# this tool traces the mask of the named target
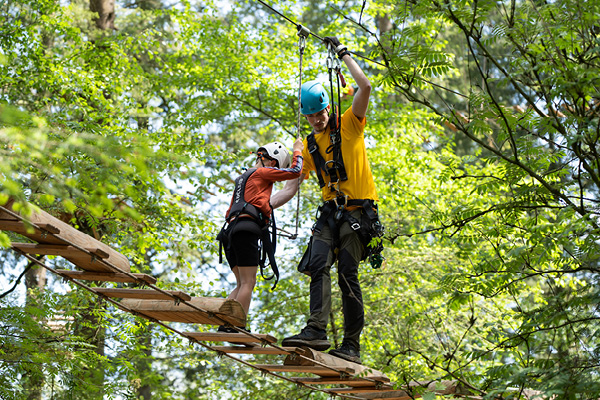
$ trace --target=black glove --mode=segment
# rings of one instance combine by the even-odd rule
[[[336,36],[331,36],[327,37],[323,37],[325,38],[323,39],[326,44],[331,44],[333,47],[336,54],[337,54],[339,59],[342,59],[344,55],[350,54],[347,49],[347,47],[341,44],[339,40]]]

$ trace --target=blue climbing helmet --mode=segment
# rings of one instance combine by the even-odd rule
[[[327,94],[321,83],[315,80],[304,83],[301,87],[301,113],[304,115],[317,113],[325,108],[329,105],[329,99]]]

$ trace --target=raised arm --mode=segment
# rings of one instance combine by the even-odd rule
[[[292,179],[287,181],[282,189],[272,195],[270,201],[273,209],[279,208],[293,198],[293,197],[297,191],[300,184],[304,180],[304,175],[302,175],[296,179]]]
[[[361,120],[365,117],[368,108],[370,95],[372,87],[369,80],[360,67],[352,57],[345,46],[340,43],[337,37],[325,37],[324,41],[333,45],[339,58],[344,61],[354,80],[357,84],[359,88],[353,99],[352,109],[355,116]]]

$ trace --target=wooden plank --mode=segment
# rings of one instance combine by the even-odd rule
[[[99,258],[104,259],[108,258],[108,254],[104,250],[97,248],[86,248],[85,250],[91,254],[82,251],[75,247],[69,245],[51,244],[23,243],[13,242],[11,246],[29,254],[46,255],[54,255],[66,257],[71,256],[85,256],[89,257],[93,256]]]
[[[356,372],[351,368],[345,367],[338,368],[339,372],[329,369],[325,367],[317,366],[308,366],[286,365],[273,365],[264,364],[260,365],[255,365],[256,367],[267,371],[274,372],[284,372],[305,373],[309,373],[321,376],[339,376],[340,372],[348,374],[353,374]]]
[[[370,393],[364,393],[360,395],[361,398],[367,400],[411,400],[414,398],[420,398],[421,396],[415,393],[412,397],[406,394],[406,392],[400,391],[392,391],[394,392]]]
[[[218,351],[226,353],[241,354],[256,354],[279,355],[286,355],[292,353],[297,353],[302,354],[302,349],[297,347],[285,347],[280,350],[276,348],[270,347],[264,347],[256,346],[252,347],[244,346],[213,346],[212,349]]]
[[[252,334],[258,338],[257,339],[244,333],[233,333],[211,332],[183,332],[184,335],[200,341],[217,342],[242,343],[261,343],[263,342],[274,343],[278,340],[272,336],[264,334]]]
[[[82,232],[79,231],[68,224],[56,218],[44,211],[39,209],[26,218],[26,219],[33,224],[41,226],[51,226],[59,231],[58,236],[59,238],[39,232],[29,233],[19,233],[37,242],[45,244],[66,244],[61,238],[82,248],[93,248],[102,250],[109,256],[105,259],[123,272],[130,272],[130,265],[128,260],[125,256],[103,243]],[[13,209],[14,200],[10,199],[4,207],[9,210],[16,213]],[[118,272],[105,267],[104,272]],[[86,269],[87,265],[78,265],[81,269]],[[76,264],[78,259],[68,260]],[[7,213],[2,214],[7,216]]]
[[[383,389],[372,386],[367,387],[358,387],[342,388],[338,388],[322,389],[325,391],[330,393],[341,394],[363,394],[367,393],[371,394],[375,393],[380,395],[384,392],[389,392],[389,389]],[[404,392],[405,396],[407,394]]]
[[[173,297],[153,289],[133,289],[111,288],[91,288],[97,293],[102,294],[108,297],[117,298],[153,299],[162,299],[160,300],[170,299],[170,301],[174,301]],[[186,301],[191,300],[191,296],[181,291],[168,291],[164,291],[169,293],[182,300]]]
[[[353,387],[359,387],[372,386],[373,382],[369,380],[366,380],[356,377],[343,378],[339,377],[325,377],[321,378],[303,377],[293,377],[289,379],[301,383],[313,385],[345,385]],[[386,384],[382,384],[380,388],[390,390],[393,386]]]
[[[65,275],[77,280],[98,281],[116,282],[133,283],[137,282],[140,280],[148,284],[156,284],[157,279],[147,274],[133,273],[132,274],[136,279],[132,278],[128,275],[123,273],[101,272],[73,271],[60,269],[56,271],[60,273],[60,274]]]
[[[32,225],[26,224],[19,220],[14,219],[10,220],[4,219],[0,219],[0,230],[10,231],[24,235],[28,233],[42,235],[45,231],[56,234],[60,234],[60,230],[52,225],[48,224],[37,224],[42,230],[34,228]]]
[[[390,382],[389,378],[381,372],[374,369],[333,356],[307,347],[303,347],[306,353],[305,356],[311,360],[308,360],[303,358],[287,356],[284,361],[284,365],[316,365],[312,360],[316,361],[322,364],[337,368],[342,367],[347,367],[356,371],[356,374],[363,378],[367,378],[383,382]]]
[[[222,298],[200,297],[195,297],[188,301],[192,305],[182,304],[176,304],[172,301],[158,300],[133,300],[125,299],[120,304],[128,308],[139,312],[151,318],[162,321],[194,323],[213,325],[222,325],[226,322],[236,326],[246,326],[246,315],[240,303],[234,300]],[[198,311],[194,306],[207,312]]]
[[[457,381],[451,380],[443,380],[441,381],[413,381],[409,382],[408,387],[412,389],[419,388],[426,388],[429,392],[434,392],[439,395],[445,395],[452,394],[456,396],[471,399],[477,399],[470,390],[461,385]],[[401,390],[395,390],[391,391],[378,393],[366,393],[359,395],[363,398],[369,400],[407,400],[411,397],[408,392]],[[421,396],[415,395],[416,398]]]
[[[77,266],[87,271],[102,272],[112,272],[110,268],[99,260],[108,258],[108,255],[103,249],[93,248],[86,249],[90,254],[80,250],[72,246],[61,244],[48,244],[26,243],[19,243],[15,242],[11,244],[13,248],[28,254],[49,255],[55,255],[63,257]]]

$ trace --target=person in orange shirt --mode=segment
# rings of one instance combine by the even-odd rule
[[[341,290],[344,321],[344,338],[339,348],[330,350],[329,354],[360,364],[360,337],[364,324],[364,311],[361,288],[358,277],[358,266],[360,261],[374,254],[370,246],[371,239],[382,235],[382,227],[379,221],[376,202],[378,197],[366,151],[364,131],[372,84],[347,50],[336,37],[326,37],[325,42],[334,48],[338,58],[344,62],[358,86],[351,107],[344,112],[338,130],[338,118],[332,111],[327,92],[318,81],[307,81],[301,88],[301,110],[313,130],[304,141],[304,165],[302,179],[309,177],[311,170],[316,173],[322,192],[323,203],[319,208],[319,213],[308,248],[299,267],[300,271],[310,275],[310,316],[304,329],[298,334],[283,339],[282,346],[306,346],[322,351],[331,347],[327,337],[327,325],[331,308],[331,267],[337,259],[338,283]],[[382,249],[381,244],[376,253],[377,257]]]
[[[303,165],[303,143],[299,138],[293,145],[293,161],[290,167],[290,156],[288,150],[279,142],[270,143],[260,147],[256,152],[257,156],[255,165],[237,178],[229,209],[226,214],[226,223],[217,238],[225,250],[226,259],[235,276],[237,286],[227,297],[240,302],[244,310],[248,314],[253,290],[256,283],[256,276],[259,264],[263,266],[265,259],[260,256],[260,241],[269,258],[270,264],[278,279],[278,273],[274,258],[274,230],[270,233],[268,229],[272,219],[273,209],[280,207],[292,198],[297,190]],[[272,195],[273,183],[277,181],[288,181],[283,189]],[[238,331],[230,327],[220,326],[218,331],[234,333]]]

